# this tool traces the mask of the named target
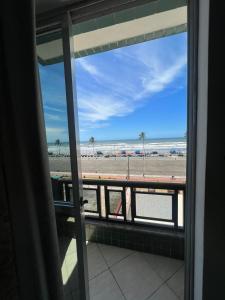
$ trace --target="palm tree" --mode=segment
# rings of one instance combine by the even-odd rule
[[[145,158],[145,139],[146,137],[145,132],[141,132],[139,135],[139,140],[143,141],[142,142],[144,156]]]
[[[143,141],[142,142],[144,156],[143,154],[143,177],[145,173],[145,140],[146,136],[145,132],[141,132],[139,135],[139,140]]]
[[[89,144],[91,144],[93,148],[93,157],[94,155],[94,150],[95,142],[95,138],[93,137],[92,136],[89,140]]]
[[[60,148],[62,144],[60,140],[61,139],[56,139],[55,144],[57,147],[58,145],[58,153],[60,156]]]

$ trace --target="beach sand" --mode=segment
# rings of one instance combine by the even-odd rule
[[[129,159],[129,163],[130,175],[142,175],[143,173],[148,176],[172,176],[185,177],[186,173],[186,157],[181,157],[170,156],[166,157],[148,157],[144,160],[141,158],[133,157]],[[128,158],[126,157],[115,158],[82,158],[81,161],[82,173],[107,174],[128,175]],[[67,157],[49,157],[50,167],[51,172],[70,172],[70,159]]]

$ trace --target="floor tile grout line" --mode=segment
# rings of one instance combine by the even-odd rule
[[[151,298],[162,286],[166,283],[162,282],[162,284],[157,288],[156,289],[156,290],[152,292],[149,296],[148,296],[143,300],[151,300]]]
[[[95,279],[99,276],[108,271],[109,271],[109,270],[108,266],[107,269],[104,270],[97,274],[93,277],[89,279],[87,280],[89,281],[93,281],[91,280]]]
[[[176,272],[165,281],[165,283],[172,292],[176,295],[179,300],[180,298],[180,297],[173,288],[168,285],[168,281],[177,273],[185,266],[183,264]]]
[[[111,268],[115,266],[127,258],[135,254],[136,253],[131,253],[125,257],[117,262],[113,264],[110,266],[108,267]]]
[[[109,270],[111,273],[119,288],[121,292],[125,299],[125,300],[127,299],[124,294],[118,282],[117,281],[116,277],[114,275],[112,270],[111,269],[112,265],[110,268],[109,266]],[[147,298],[143,300],[150,300],[150,299],[165,283],[163,280],[161,284],[151,295],[150,295],[146,297]],[[137,253],[138,253],[140,252],[134,251],[134,253],[132,253],[126,257],[132,256],[130,255]],[[159,276],[160,280],[161,278],[157,273],[156,271],[155,271],[151,268],[153,272],[154,272]],[[148,261],[144,258],[144,259],[148,264],[149,265],[150,265]],[[141,256],[145,256],[143,254],[145,253],[141,253]],[[103,257],[104,257],[103,253],[102,252]],[[121,262],[123,259],[120,260],[120,261]],[[99,251],[103,252],[101,250]],[[114,264],[115,265],[118,263]],[[175,295],[177,296],[176,293]]]
[[[130,250],[133,252],[129,254],[125,256],[125,257],[114,263],[110,266],[107,262],[105,258],[102,250],[101,249],[100,247],[99,250],[100,250],[103,257],[105,261],[109,268],[111,268],[121,262],[125,259],[132,255],[136,254],[138,252],[136,251]]]
[[[152,294],[145,299],[143,300],[151,300],[152,297],[161,289],[163,285],[166,285],[173,294],[179,299],[181,298],[172,290],[171,289],[167,284],[166,282],[163,282]]]
[[[101,252],[99,248],[98,243],[91,242],[93,243],[91,244],[95,244],[96,248],[99,250],[100,254],[104,261],[106,265],[106,269],[103,270],[91,278],[89,278],[89,282],[90,281],[94,279],[108,270],[109,270],[109,268]],[[87,255],[88,257],[88,254]],[[89,269],[89,266],[88,267]]]
[[[143,256],[148,265],[159,277],[162,281],[162,284],[151,294],[144,300],[151,300],[152,296],[164,285],[166,285],[169,290],[174,293],[175,297],[176,296],[179,300],[180,298],[174,290],[169,286],[167,282],[178,272],[184,267],[184,264],[177,269],[169,278],[165,280],[159,275],[157,271],[154,270],[151,266],[149,262],[146,258],[144,254],[145,253],[142,253],[135,251],[132,250],[133,252],[127,255],[127,256],[115,263],[110,266],[109,265],[107,262],[102,250],[98,244],[99,243],[95,243],[105,263],[107,268],[92,278],[88,280],[91,281],[101,275],[107,271],[109,271],[113,277],[121,293],[125,300],[127,300],[127,299],[124,294],[112,270],[110,269],[121,262],[125,259],[137,253],[142,254],[141,256]]]
[[[110,267],[109,270],[117,285],[121,293],[125,300],[127,300],[126,296],[125,295],[122,290],[122,289],[119,284],[116,278],[111,269]]]
[[[166,283],[178,272],[185,266],[183,265],[179,267],[169,278],[165,280],[165,284]]]
[[[156,270],[154,270],[154,269],[146,258],[143,252],[143,257],[146,262],[152,271],[164,282],[166,281],[160,276]]]
[[[168,282],[165,282],[165,284],[169,289],[169,290],[173,292],[178,299],[180,299],[179,295],[166,283]]]
[[[164,280],[162,281],[166,283],[169,279],[170,280],[181,268],[182,270],[182,268],[184,265],[185,264],[181,264],[183,265],[181,266],[175,271],[174,272],[171,276],[170,274],[170,277],[166,279],[162,278],[158,272],[152,267],[150,263],[145,257],[145,255],[143,255],[143,256],[145,260],[153,271],[160,277],[160,279]],[[149,254],[151,254],[150,252]]]
[[[103,254],[103,252],[98,244],[97,243],[97,247],[100,253],[108,268],[109,269],[110,268]]]
[[[109,271],[114,279],[116,284],[117,284],[118,287],[121,293],[125,300],[127,300],[127,299],[124,294],[121,288],[114,275],[110,267],[109,266]],[[101,254],[102,255],[104,260],[105,260],[106,264],[108,265],[106,260],[104,256],[102,251],[98,245],[99,249],[99,250]]]
[[[171,279],[184,265],[180,266],[167,280],[164,280],[158,273],[158,272],[154,270],[151,266],[149,262],[146,258],[144,254],[143,252],[143,255],[144,259],[151,269],[151,270],[155,272],[160,279],[162,280],[162,284],[150,295],[144,300],[151,300],[151,298],[165,283],[169,288],[175,295],[179,300],[179,297],[175,291],[168,286],[167,281]]]

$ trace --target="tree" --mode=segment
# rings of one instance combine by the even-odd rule
[[[58,145],[58,153],[60,156],[60,148],[62,144],[60,140],[61,139],[56,139],[55,144],[57,147]]]
[[[146,137],[145,132],[141,132],[139,135],[139,140],[143,141],[142,142],[144,156],[143,154],[143,176],[145,173],[145,141]]]
[[[141,132],[139,135],[139,140],[143,141],[142,142],[144,156],[145,158],[145,140],[146,136],[144,132]]]
[[[89,140],[89,144],[91,144],[93,149],[93,157],[94,155],[94,150],[95,142],[95,138],[93,137],[92,136]]]

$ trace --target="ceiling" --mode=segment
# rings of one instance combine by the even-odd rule
[[[38,14],[45,13],[49,11],[63,7],[69,5],[74,4],[78,2],[81,2],[81,0],[36,0],[36,13]]]
[[[110,14],[87,20],[83,22],[73,24],[72,28],[75,54],[76,57],[81,57],[130,45],[186,31],[187,29],[187,7],[184,0],[158,0],[149,2],[138,7],[134,7],[121,11],[114,12]],[[43,65],[57,63],[62,60],[62,40],[59,32],[57,33],[48,33],[37,37],[37,47],[39,60]],[[60,3],[60,0],[55,1]]]

